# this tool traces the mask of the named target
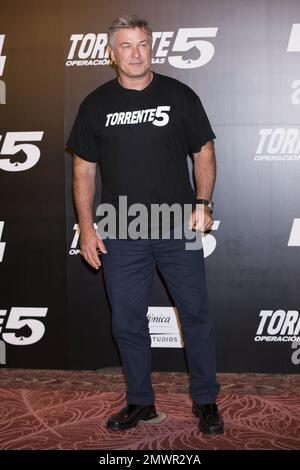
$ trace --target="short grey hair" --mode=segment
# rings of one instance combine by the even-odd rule
[[[138,28],[143,29],[149,36],[152,43],[152,30],[147,20],[139,17],[136,15],[131,15],[125,14],[113,20],[107,31],[108,37],[108,44],[111,48],[113,45],[113,38],[115,32],[121,29],[127,29]]]

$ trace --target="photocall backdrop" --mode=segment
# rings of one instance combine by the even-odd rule
[[[0,290],[0,367],[66,369],[97,369],[121,364],[111,333],[111,317],[102,272],[92,272],[80,257],[77,222],[72,196],[72,157],[64,151],[66,140],[81,102],[88,93],[115,76],[106,52],[106,30],[112,19],[123,13],[134,13],[147,18],[154,31],[153,54],[153,71],[182,80],[200,96],[216,135],[215,145],[218,166],[213,230],[203,239],[211,314],[215,326],[218,368],[219,372],[259,372],[298,373],[300,361],[300,81],[300,0],[252,0],[188,0],[116,1],[100,0],[0,1]],[[152,340],[153,370],[181,371],[186,367],[178,313],[159,274],[157,272],[148,313],[149,325]],[[101,176],[98,172],[95,208],[101,201]],[[187,157],[189,167],[192,181],[192,160]]]

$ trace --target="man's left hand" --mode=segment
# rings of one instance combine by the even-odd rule
[[[204,233],[210,230],[211,230],[214,221],[213,220],[210,208],[203,204],[197,204],[190,217],[189,224],[189,229],[199,230]]]

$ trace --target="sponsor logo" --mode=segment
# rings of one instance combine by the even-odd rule
[[[269,161],[300,161],[300,136],[298,128],[262,128],[259,132],[259,141],[254,159],[256,162]]]
[[[4,136],[0,135],[0,146],[2,144],[0,151],[0,170],[9,171],[9,172],[24,171],[29,169],[36,165],[39,160],[41,153],[38,146],[27,142],[37,141],[41,141],[44,133],[43,131],[38,131],[36,132],[7,132]]]
[[[5,35],[1,35],[0,33],[0,77],[3,75],[4,71],[5,64],[6,60],[6,56],[2,55],[5,37]],[[6,85],[4,81],[2,80],[0,80],[0,104],[6,104]]]
[[[151,347],[156,348],[183,348],[184,346],[180,328],[180,324],[177,309],[173,307],[149,307],[148,310],[147,316],[149,324],[149,329],[151,340]]]
[[[44,318],[47,314],[48,308],[22,307],[13,307],[9,310],[0,310],[0,335],[5,343],[18,346],[27,346],[38,342],[44,336],[45,330],[45,326],[38,318]]]
[[[218,30],[217,26],[208,28],[180,28],[176,31],[153,32],[152,57],[152,64],[161,64],[168,63],[175,68],[186,69],[198,68],[205,65],[213,58],[215,50],[213,43],[207,39],[216,37]],[[107,45],[108,39],[106,33],[88,33],[86,34],[73,34],[69,37],[71,43],[66,62],[66,67],[79,66],[103,66],[111,64],[108,53]]]
[[[261,310],[259,315],[261,318],[256,334],[255,339],[256,342],[289,342],[296,343],[300,342],[300,338],[299,334],[300,328],[300,316],[298,311],[294,310],[290,310],[286,311],[282,310]]]

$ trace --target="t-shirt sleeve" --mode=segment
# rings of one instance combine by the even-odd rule
[[[194,153],[199,152],[202,146],[206,144],[208,141],[212,140],[216,137],[213,131],[206,113],[199,97],[195,95],[191,103],[190,103],[186,126],[188,139],[189,152]]]
[[[92,128],[91,124],[85,111],[82,105],[81,105],[72,127],[70,134],[66,143],[67,147],[75,154],[81,158],[90,162],[97,163],[98,159],[98,155],[99,151],[97,147],[97,140]]]

